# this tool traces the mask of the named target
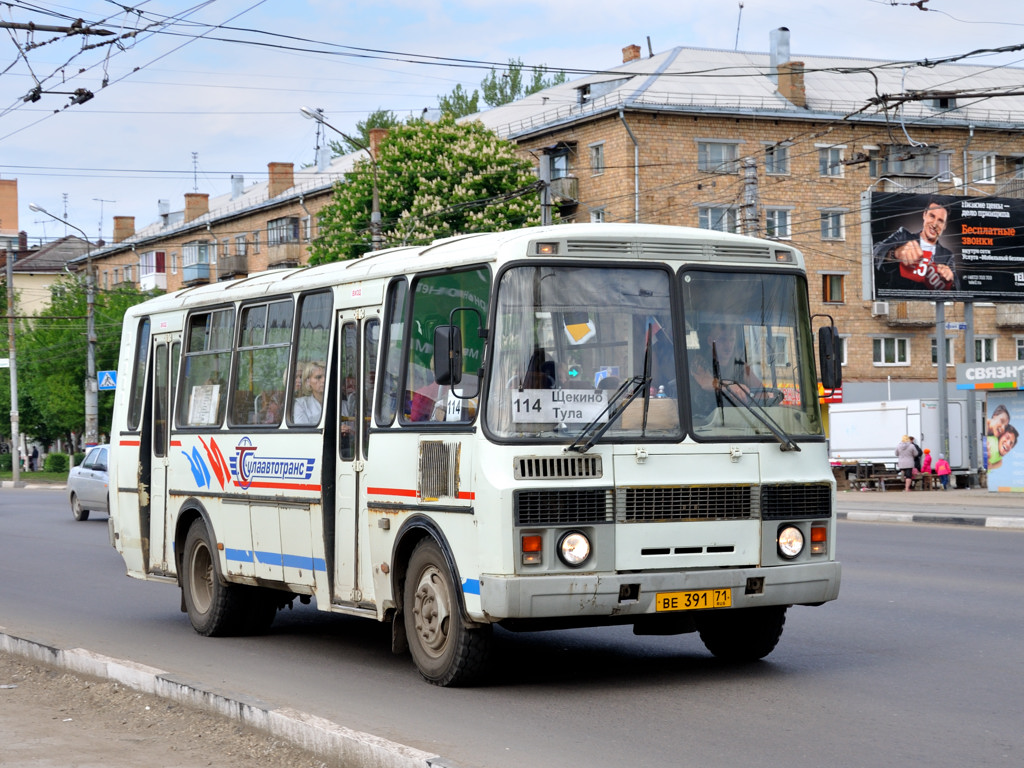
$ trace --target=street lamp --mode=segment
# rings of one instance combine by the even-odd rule
[[[98,444],[98,390],[95,363],[95,289],[91,255],[91,244],[85,231],[50,212],[35,203],[30,203],[28,207],[31,211],[44,214],[80,232],[85,240],[87,248],[86,256],[87,324],[87,374],[85,382],[85,431],[84,440],[86,448]]]
[[[373,251],[380,250],[382,246],[381,221],[378,187],[378,168],[376,159],[372,151],[363,143],[351,137],[327,122],[322,109],[304,106],[299,110],[306,118],[311,119],[339,134],[354,146],[366,152],[370,159],[373,171],[372,190],[371,233]]]

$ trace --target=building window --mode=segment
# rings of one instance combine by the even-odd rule
[[[109,289],[109,272],[104,270],[103,275],[103,289],[105,290]]]
[[[565,148],[551,153],[550,158],[551,179],[556,179],[563,178],[571,174],[569,149]]]
[[[700,228],[725,232],[738,233],[738,215],[735,209],[723,206],[699,207],[698,215]]]
[[[955,366],[954,353],[954,339],[951,337],[945,337],[946,357],[946,366],[951,367]],[[931,337],[931,362],[933,366],[937,366],[938,362],[937,347],[938,349],[937,338]]]
[[[589,215],[591,223],[604,223],[605,219],[606,213],[604,208],[596,208],[590,210]]]
[[[1016,349],[1016,360],[1024,360],[1024,337],[1017,337],[1015,341]]]
[[[589,145],[591,174],[596,176],[604,173],[605,166],[604,153],[604,142]]]
[[[821,176],[832,177],[841,177],[844,175],[843,156],[843,147],[831,146],[818,148],[819,158],[819,172]]]
[[[171,257],[171,274],[177,274],[178,270],[178,252],[172,252]]]
[[[139,267],[140,271],[140,277],[156,274],[165,274],[165,251],[149,251],[141,254]]]
[[[771,144],[766,146],[765,151],[765,173],[771,175],[780,175],[789,174],[789,149],[788,145],[778,144]]]
[[[112,283],[115,287],[120,283],[121,269],[116,267],[113,270],[113,278]]]
[[[132,265],[126,265],[124,268],[124,280],[129,283],[133,281],[133,270]]]
[[[909,339],[905,337],[883,337],[873,339],[873,363],[877,366],[902,366],[909,365]]]
[[[260,238],[261,232],[259,230],[252,232],[253,253],[257,254],[260,253]]]
[[[990,184],[995,182],[996,178],[996,155],[992,153],[972,153],[971,164],[972,182]]]
[[[791,237],[790,220],[790,210],[782,208],[767,208],[765,214],[766,236],[770,238],[787,239]]]
[[[721,173],[736,173],[738,169],[737,163],[739,144],[735,142],[698,141],[698,170],[706,172]]]
[[[247,239],[245,235],[239,235],[235,237],[235,254],[238,256],[245,256],[247,252]]]
[[[839,304],[844,303],[844,275],[840,274],[823,274],[823,302]]]
[[[269,221],[267,225],[267,242],[270,247],[281,244],[299,241],[299,217],[285,217]]]
[[[974,341],[975,351],[975,362],[993,362],[997,360],[996,349],[996,338],[990,337],[976,337]]]
[[[845,240],[845,213],[841,211],[820,211],[821,237],[824,240]]]
[[[311,238],[311,216],[307,216],[302,219],[301,223],[302,229],[302,237],[304,242],[310,242]]]
[[[182,266],[187,267],[210,263],[210,243],[203,241],[195,241],[184,244],[182,255]]]
[[[226,258],[230,256],[230,241],[228,238],[224,238],[221,242],[220,246],[222,250],[220,250],[222,257]]]

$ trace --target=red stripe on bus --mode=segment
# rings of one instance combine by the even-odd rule
[[[367,495],[399,496],[416,498],[418,496],[418,492],[413,489],[399,489],[377,488],[367,487]]]
[[[288,490],[322,492],[322,486],[318,484],[296,484],[265,482],[252,482],[246,490],[258,489]],[[234,481],[235,486],[241,488],[238,482]]]
[[[475,500],[475,492],[458,492],[457,498],[461,500]]]
[[[125,447],[139,447],[142,443],[138,440],[120,440],[118,445]]]
[[[179,440],[171,440],[170,442],[170,446],[173,447],[181,447],[183,443]]]

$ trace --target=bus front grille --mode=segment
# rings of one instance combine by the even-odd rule
[[[704,520],[743,520],[755,517],[752,490],[751,486],[684,486],[678,487],[660,486],[656,487],[627,487],[618,489],[616,496],[615,520],[622,523]]]
[[[798,518],[803,519],[829,519],[832,515],[831,498],[831,486],[827,484],[787,484],[785,485],[764,485],[761,491],[761,517],[765,520],[774,520]]]
[[[601,456],[591,455],[583,456],[522,456],[514,458],[514,476],[516,480],[553,479],[589,479],[602,478],[603,472]]]
[[[515,518],[517,526],[576,525],[612,522],[612,489],[580,489],[578,490],[523,490],[515,492]]]

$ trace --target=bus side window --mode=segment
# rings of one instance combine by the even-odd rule
[[[333,305],[332,295],[327,291],[303,296],[300,301],[295,358],[295,374],[292,378],[289,400],[289,422],[298,426],[316,426],[322,417],[324,391],[326,380],[327,360],[332,321]]]
[[[340,381],[338,421],[339,429],[339,449],[341,458],[348,462],[355,458],[356,427],[358,416],[358,401],[356,389],[356,382],[358,374],[358,336],[356,324],[352,322],[345,322],[341,329],[340,360]]]

